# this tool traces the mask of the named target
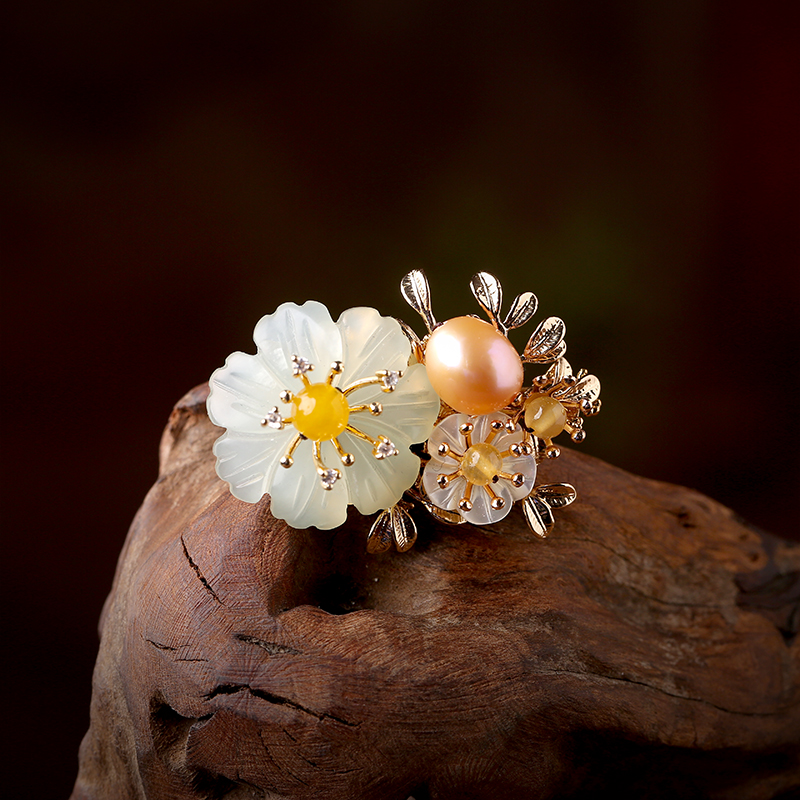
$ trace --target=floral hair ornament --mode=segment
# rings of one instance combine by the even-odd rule
[[[207,406],[211,422],[228,430],[214,444],[217,472],[238,499],[255,504],[269,492],[272,515],[297,528],[333,529],[344,523],[349,504],[365,515],[380,512],[370,530],[366,549],[374,554],[395,546],[400,552],[412,548],[418,532],[409,512],[417,501],[438,519],[454,524],[489,524],[504,519],[515,502],[521,502],[528,525],[539,537],[546,537],[554,526],[553,510],[571,504],[577,493],[567,482],[535,486],[538,464],[561,453],[552,440],[565,430],[576,443],[584,439],[583,418],[600,410],[600,381],[583,370],[574,375],[565,357],[565,325],[559,317],[548,317],[537,326],[520,356],[507,337],[508,331],[530,321],[539,303],[530,291],[517,296],[501,321],[502,289],[496,277],[482,271],[472,278],[471,290],[490,321],[467,315],[438,323],[432,313],[428,280],[418,269],[403,278],[400,291],[425,322],[429,333],[421,340],[408,325],[369,308],[350,308],[334,323],[324,305],[310,300],[301,306],[288,302],[260,320],[254,331],[257,354],[233,353],[211,377]],[[524,387],[524,364],[550,366]]]
[[[418,361],[426,365],[430,382],[443,401],[439,418],[426,446],[428,458],[414,496],[436,517],[451,523],[490,524],[507,516],[514,502],[521,501],[528,526],[540,537],[546,537],[554,525],[553,510],[571,504],[577,495],[573,485],[562,483],[535,486],[538,462],[561,455],[552,440],[565,430],[576,443],[585,439],[582,415],[591,416],[600,411],[600,381],[582,369],[576,376],[565,358],[565,323],[558,317],[547,317],[536,327],[520,357],[506,333],[527,323],[537,311],[538,299],[529,291],[517,296],[505,317],[501,319],[502,289],[498,279],[486,272],[477,273],[471,280],[471,291],[490,321],[467,315],[438,324],[431,309],[429,284],[423,272],[416,270],[403,277],[400,288],[406,300],[423,319],[429,332],[422,341],[411,332]],[[550,365],[528,388],[524,386],[524,364]]]
[[[397,320],[381,316],[373,308],[354,308],[344,311],[335,323],[324,305],[310,300],[302,305],[286,303],[259,321],[254,332],[257,354],[233,353],[211,377],[207,407],[211,422],[228,430],[213,444],[217,471],[235,497],[254,504],[269,492],[272,515],[296,528],[332,529],[344,523],[350,503],[364,515],[398,506],[403,495],[419,478],[420,458],[408,448],[429,438],[441,406],[421,364],[412,363],[412,345]],[[398,524],[397,547],[402,550],[412,547],[417,528]]]

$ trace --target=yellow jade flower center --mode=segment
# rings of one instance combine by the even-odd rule
[[[321,441],[334,439],[346,429],[350,411],[346,397],[340,390],[326,383],[310,384],[292,398],[292,402],[294,406],[293,423],[298,432],[310,440]]]
[[[526,401],[524,407],[524,419],[526,427],[541,439],[551,439],[563,431],[566,423],[566,414],[564,406],[558,401],[546,395],[534,393]]]
[[[469,447],[462,459],[461,466],[461,472],[469,483],[479,486],[484,486],[492,482],[497,475],[502,471],[502,459],[498,450],[488,443],[478,443]]]

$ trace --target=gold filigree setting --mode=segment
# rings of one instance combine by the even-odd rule
[[[401,294],[422,319],[428,332],[421,338],[403,321],[399,321],[412,346],[412,360],[426,365],[429,379],[442,400],[439,417],[425,448],[426,459],[420,467],[420,479],[401,502],[380,514],[368,536],[368,550],[373,553],[386,551],[394,543],[398,551],[410,550],[417,532],[409,512],[414,500],[439,520],[452,524],[489,524],[505,516],[516,501],[520,503],[530,530],[540,538],[546,538],[554,527],[554,511],[568,506],[578,497],[575,488],[568,483],[535,484],[537,464],[560,456],[561,450],[552,440],[565,431],[575,444],[585,440],[584,418],[596,415],[600,408],[600,380],[583,369],[574,374],[566,357],[566,325],[558,316],[547,317],[538,324],[519,355],[508,338],[508,332],[529,322],[537,311],[538,300],[532,292],[517,294],[506,315],[501,314],[503,294],[499,280],[487,272],[476,273],[469,284],[473,295],[488,319],[489,326],[478,317],[461,317],[441,322],[433,314],[429,282],[421,270],[411,271],[401,281]],[[527,365],[548,367],[524,386],[523,369]],[[468,354],[460,364],[457,353]],[[507,458],[514,467],[506,468]],[[475,439],[477,427],[482,435]]]

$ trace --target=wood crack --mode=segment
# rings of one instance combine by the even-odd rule
[[[177,651],[176,647],[166,645],[162,643],[146,638],[145,640],[151,645],[159,650],[166,651]]]
[[[185,557],[203,586],[211,595],[218,604],[223,605],[224,604],[219,597],[203,574],[199,567],[190,555],[183,535],[181,535],[180,539]]]
[[[287,698],[254,688],[246,684],[223,684],[216,687],[204,695],[204,699],[209,700],[221,695],[230,695],[245,691],[257,698],[273,704],[286,706],[309,715],[320,721],[328,719],[348,727],[358,727],[361,723],[349,721],[327,712],[319,712],[305,707],[298,703]]]
[[[670,692],[664,689],[645,682],[618,676],[603,675],[593,672],[577,672],[569,670],[538,670],[532,674],[541,675],[564,675],[587,679],[604,680],[638,685],[673,698],[702,704],[711,707],[728,714],[747,717],[770,717],[787,712],[800,705],[800,700],[768,712],[751,712],[728,708],[714,703],[708,700]]]
[[[335,531],[295,530],[270,515],[270,499],[248,505],[231,496],[214,471],[212,443],[220,434],[202,413],[165,457],[166,479],[149,494],[131,531],[108,604],[96,670],[92,714],[74,797],[100,797],[111,784],[120,796],[174,795],[174,800],[275,795],[297,798],[471,797],[477,800],[542,796],[683,796],[752,800],[753,786],[766,787],[760,797],[787,797],[798,785],[797,732],[800,728],[799,640],[796,615],[800,548],[754,533],[720,507],[688,490],[640,479],[565,448],[558,470],[580,476],[579,492],[587,503],[565,511],[548,541],[532,541],[522,513],[512,513],[493,530],[465,527],[457,537],[446,523],[428,518],[417,551],[400,556],[364,556],[364,518],[354,514]],[[342,598],[369,593],[368,609],[341,618]]]
[[[302,652],[289,646],[271,642],[261,639],[257,637],[244,634],[234,634],[235,638],[242,642],[254,645],[264,650],[270,655],[302,655]]]
[[[583,542],[595,545],[606,550],[625,562],[642,571],[647,571],[647,568],[602,542],[596,540],[583,537],[572,537],[565,536],[558,538],[551,540],[556,543],[567,542]],[[652,557],[666,566],[668,566],[664,559],[657,556]]]

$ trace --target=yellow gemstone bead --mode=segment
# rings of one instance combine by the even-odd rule
[[[563,431],[567,420],[564,406],[558,401],[547,395],[535,393],[528,397],[524,406],[524,419],[526,427],[541,439],[551,439]]]
[[[495,477],[502,471],[502,459],[498,450],[490,444],[484,443],[478,443],[471,446],[466,452],[461,463],[461,471],[468,482],[475,485],[484,486],[492,482]]]
[[[292,402],[294,406],[293,424],[299,433],[311,440],[320,441],[333,439],[343,432],[348,424],[349,408],[347,400],[341,391],[326,383],[311,384],[294,396]]]

